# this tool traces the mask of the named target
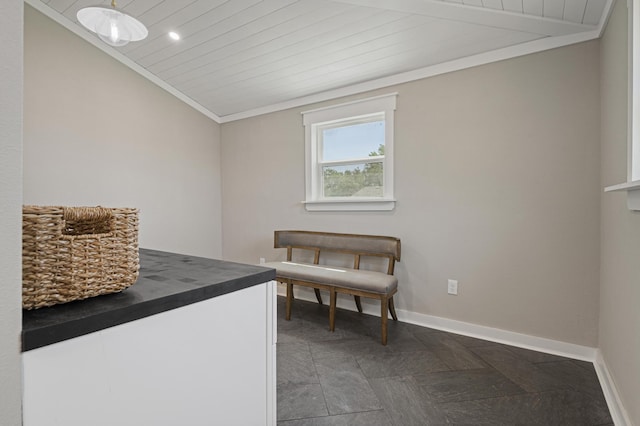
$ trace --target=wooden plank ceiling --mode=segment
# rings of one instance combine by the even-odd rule
[[[540,39],[596,30],[612,4],[607,0],[118,0],[118,8],[142,21],[149,29],[149,38],[117,49],[130,59],[219,117],[223,117],[437,64],[460,58]],[[77,25],[76,13],[81,8],[99,4],[108,5],[111,0],[40,0],[69,25]],[[176,42],[167,37],[170,30],[179,33],[182,39]]]

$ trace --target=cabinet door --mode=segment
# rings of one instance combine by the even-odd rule
[[[277,399],[276,401],[277,387],[276,349],[277,339],[277,281],[271,281],[267,286],[267,338],[269,343],[269,347],[267,355],[267,412],[268,426],[274,426],[277,424]]]
[[[23,353],[24,385],[24,426],[130,426],[151,425],[157,426],[266,425],[275,424],[275,408],[267,406],[275,401],[275,372],[268,371],[275,365],[273,311],[273,284],[266,283],[242,290],[27,352]]]

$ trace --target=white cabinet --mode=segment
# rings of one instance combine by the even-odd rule
[[[24,426],[128,426],[225,425],[254,426],[276,424],[276,390],[275,353],[276,325],[275,282],[257,285],[75,338],[28,351],[23,353],[24,391]]]

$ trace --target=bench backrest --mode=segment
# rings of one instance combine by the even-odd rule
[[[354,256],[354,269],[359,269],[361,256],[385,257],[389,259],[388,274],[393,274],[396,261],[400,261],[401,246],[400,239],[394,237],[370,235],[334,233],[307,231],[282,230],[274,232],[274,248],[287,248],[287,260],[291,262],[292,248],[311,250],[315,252],[314,263],[318,265],[320,251],[325,251],[350,254]]]

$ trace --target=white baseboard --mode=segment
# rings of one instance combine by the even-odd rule
[[[578,345],[519,333],[445,318],[408,311],[396,308],[398,320],[404,322],[453,333],[542,352],[590,362],[595,362],[597,348]],[[315,295],[312,289],[301,287],[295,287],[295,297],[301,300],[316,301]],[[365,303],[365,299],[362,300],[363,313],[380,317],[380,309],[379,305]],[[343,309],[355,311],[355,305],[352,300],[344,298],[338,298],[337,307]],[[286,295],[286,286],[279,284],[277,293],[282,296]]]
[[[600,350],[598,348],[594,365],[597,374],[611,415],[614,423],[617,426],[631,426],[634,424],[631,421],[627,412],[622,404],[619,394]]]
[[[627,413],[622,404],[617,390],[599,350],[596,348],[558,341],[490,327],[429,315],[404,310],[396,309],[398,320],[404,322],[453,333],[509,345],[551,354],[593,363],[606,399],[615,426],[632,426]],[[313,290],[302,287],[295,287],[295,295],[297,299],[315,302],[316,300]],[[363,298],[362,308],[364,313],[380,317],[380,307],[373,304],[367,304]],[[343,298],[337,300],[337,307],[348,310],[355,311],[355,304],[350,300]],[[286,296],[286,287],[279,283],[278,288],[278,295]]]

